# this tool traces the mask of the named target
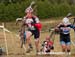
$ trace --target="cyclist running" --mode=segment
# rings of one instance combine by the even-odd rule
[[[26,15],[26,17],[25,15],[23,19],[20,20],[22,20],[22,24],[21,28],[19,32],[20,32],[21,42],[21,49],[23,47],[23,43],[24,45],[26,41],[26,32],[24,31],[26,31],[25,27],[26,29],[25,23],[25,19],[30,18],[32,14],[33,10],[31,7],[30,5],[25,11]],[[29,47],[29,48],[33,48],[30,42]]]
[[[31,7],[27,10],[26,8],[26,12],[27,14],[24,18],[22,22],[22,27],[27,26],[28,30],[27,28],[27,31],[25,31],[26,39],[26,41],[28,45],[32,43],[31,42],[30,39],[33,34],[34,36],[36,49],[36,52],[40,51],[39,50],[39,40],[41,27],[41,22],[40,24],[39,18],[34,15],[33,14],[33,9],[31,9]],[[28,53],[30,50],[30,48],[28,48]]]
[[[71,28],[75,29],[75,26],[70,23],[69,21],[65,20],[63,20],[62,23],[61,23],[57,26],[55,30],[58,30],[60,33],[60,42],[62,47],[62,51],[65,52],[70,52],[70,46],[71,42],[70,37],[70,28]],[[67,16],[68,19],[70,16]]]

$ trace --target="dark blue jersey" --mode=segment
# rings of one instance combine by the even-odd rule
[[[63,24],[59,24],[58,27],[60,31],[60,34],[70,34],[70,29],[73,28],[74,30],[75,27],[75,26],[74,26],[71,24],[65,25]]]

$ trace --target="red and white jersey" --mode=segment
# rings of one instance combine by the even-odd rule
[[[26,17],[25,22],[26,25],[27,23],[28,28],[32,30],[35,30],[35,27],[40,30],[39,28],[41,28],[39,19],[36,17],[34,17],[30,18]]]

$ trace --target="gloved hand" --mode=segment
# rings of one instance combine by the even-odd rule
[[[55,28],[55,32],[59,32],[59,28]]]

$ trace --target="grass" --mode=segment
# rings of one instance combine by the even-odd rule
[[[16,27],[15,22],[8,22],[10,23],[5,23],[5,27],[9,30],[13,32],[13,34],[7,33],[6,31],[7,39],[8,46],[9,52],[9,54],[12,54],[8,56],[11,57],[17,56],[20,57],[25,57],[26,56],[26,57],[30,57],[31,56],[32,57],[34,57],[34,54],[33,56],[32,54],[36,53],[35,52],[35,46],[34,39],[32,36],[31,41],[32,43],[34,48],[32,52],[31,51],[30,56],[27,56],[25,55],[25,53],[24,49],[20,48],[20,42],[19,38],[14,35],[14,33],[18,34],[18,31],[20,27],[20,25],[17,25]],[[43,25],[43,29],[42,30],[44,31],[50,28],[51,27],[55,27],[60,21],[61,20],[55,21],[57,20],[53,21],[55,20],[51,21],[53,20],[48,21],[50,20],[46,21],[46,22],[51,22],[49,23],[42,23]],[[54,51],[59,51],[57,52],[61,51],[61,47],[59,41],[59,35],[55,35],[54,46],[55,47]],[[47,35],[51,34],[48,32],[44,32],[42,33],[41,34],[40,39],[40,43],[42,43],[45,39]],[[73,30],[71,30],[71,39],[74,43],[75,37],[74,39],[75,36]],[[72,45],[71,46],[71,52],[73,52],[74,54],[70,56],[73,57],[74,57],[75,53],[75,47]],[[63,57],[63,55],[51,55],[51,57],[61,57],[59,56]],[[43,55],[41,56],[35,56],[35,57],[50,57],[46,55],[45,56]],[[1,40],[0,43],[1,44],[5,43],[3,41],[5,40],[3,39],[2,40],[0,39]],[[2,36],[1,36],[0,37],[1,38],[5,38]],[[1,31],[0,34],[1,35],[2,35]],[[41,48],[41,44],[40,45],[40,49]],[[41,21],[44,22],[45,22],[45,21]],[[65,55],[64,54],[64,56],[65,56]]]

